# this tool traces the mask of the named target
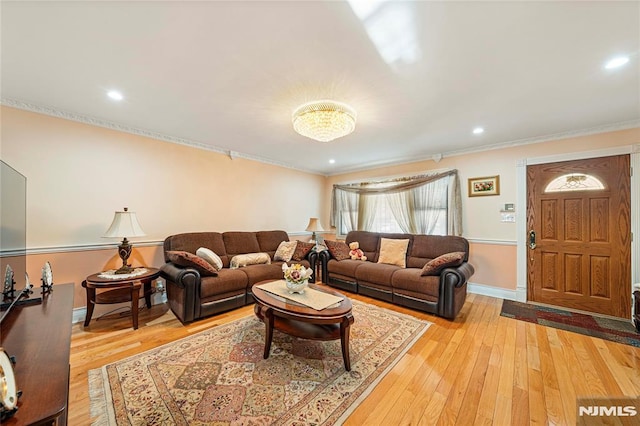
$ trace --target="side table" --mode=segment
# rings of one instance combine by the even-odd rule
[[[144,267],[148,270],[144,274],[123,278],[108,278],[99,276],[104,273],[97,273],[89,276],[82,282],[82,286],[86,289],[87,301],[87,312],[84,324],[85,327],[89,325],[94,311],[95,304],[111,304],[131,301],[131,307],[133,327],[134,330],[138,328],[138,305],[140,297],[140,287],[144,288],[143,295],[144,295],[147,308],[151,308],[151,295],[153,291],[151,284],[152,281],[160,276],[160,272],[159,268]],[[97,293],[95,289],[110,289],[105,291]]]

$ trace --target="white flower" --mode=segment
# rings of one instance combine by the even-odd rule
[[[313,272],[311,268],[306,268],[300,264],[293,264],[290,266],[285,263],[281,266],[283,271],[285,280],[290,281],[296,283],[301,283],[308,280],[311,276]]]

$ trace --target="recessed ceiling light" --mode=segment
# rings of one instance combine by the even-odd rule
[[[473,129],[473,134],[482,134],[484,131],[485,130],[481,127],[477,127]]]
[[[335,163],[335,159],[330,159],[329,162],[330,164],[334,164]]]
[[[617,68],[624,65],[629,62],[629,57],[625,56],[621,56],[612,59],[607,62],[605,66],[606,69],[612,69]]]
[[[123,96],[121,92],[114,90],[112,90],[107,93],[107,95],[108,97],[114,100],[118,101],[123,100]]]

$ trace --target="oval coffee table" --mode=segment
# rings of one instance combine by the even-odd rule
[[[342,353],[346,371],[350,371],[349,342],[349,330],[354,321],[351,301],[344,295],[329,289],[310,284],[309,288],[344,298],[339,305],[321,310],[317,310],[273,294],[256,286],[266,283],[262,282],[253,285],[252,292],[256,302],[254,309],[256,316],[266,325],[264,359],[269,357],[274,328],[287,334],[304,339],[319,340],[341,340]]]

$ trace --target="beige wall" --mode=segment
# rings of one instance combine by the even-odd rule
[[[291,232],[303,231],[310,217],[320,213],[320,194],[324,186],[324,177],[239,158],[233,160],[225,155],[10,108],[3,107],[2,124],[2,159],[27,177],[27,248],[106,243],[101,237],[113,218],[113,212],[126,206],[137,213],[138,218],[147,235],[143,240],[161,240],[171,233],[199,230],[237,230],[282,229]],[[301,203],[300,194],[307,197]]]
[[[2,159],[27,177],[27,248],[31,253],[27,260],[27,270],[33,281],[38,282],[42,265],[48,260],[52,263],[55,283],[72,282],[76,285],[75,307],[84,306],[84,292],[79,283],[89,274],[117,266],[116,241],[100,238],[111,222],[114,211],[126,206],[135,211],[148,236],[134,240],[133,263],[157,266],[163,263],[160,246],[140,243],[158,241],[173,233],[206,230],[219,231],[238,230],[283,229],[292,234],[303,232],[309,217],[319,217],[323,226],[328,229],[332,184],[391,176],[408,175],[444,168],[458,168],[462,184],[464,236],[471,240],[471,261],[477,266],[472,282],[498,289],[514,290],[516,286],[516,224],[500,222],[500,207],[506,203],[516,203],[516,163],[522,159],[632,145],[640,142],[640,128],[448,157],[439,162],[425,161],[334,176],[328,178],[243,159],[231,159],[225,155],[1,106],[2,122],[0,151]],[[499,196],[468,198],[467,193],[467,178],[500,174],[501,192]],[[295,238],[307,239],[302,235],[291,235]],[[94,246],[109,243],[106,248]],[[300,193],[306,198],[300,203]]]
[[[2,106],[1,151],[2,159],[27,177],[27,252],[44,253],[28,256],[27,270],[33,281],[39,281],[40,269],[46,260],[51,260],[55,283],[72,282],[76,284],[76,307],[85,305],[80,283],[87,274],[97,272],[113,264],[117,240],[100,238],[111,223],[114,212],[126,206],[135,211],[147,236],[131,240],[133,244],[150,241],[161,241],[167,236],[178,232],[282,229],[293,234],[303,232],[310,217],[319,217],[325,177],[239,158],[232,159],[225,155]],[[163,261],[157,252],[161,247],[139,247],[133,253],[145,253],[139,261],[158,267]],[[96,245],[110,243],[109,250],[95,249]],[[78,251],[84,246],[93,246],[90,250]]]
[[[516,165],[519,160],[571,153],[590,151],[637,144],[640,142],[640,129],[631,129],[506,148],[468,154],[446,157],[437,163],[431,160],[332,176],[327,179],[324,195],[323,212],[320,220],[325,224],[329,225],[331,192],[333,184],[359,181],[391,176],[403,176],[417,174],[427,171],[448,168],[458,169],[462,187],[463,220],[464,236],[471,240],[471,262],[476,266],[477,272],[472,278],[471,282],[488,286],[516,290],[516,223],[501,223],[500,208],[506,203],[516,203]],[[468,178],[488,176],[500,175],[500,195],[468,198],[467,183]],[[516,209],[525,208],[516,204]]]

